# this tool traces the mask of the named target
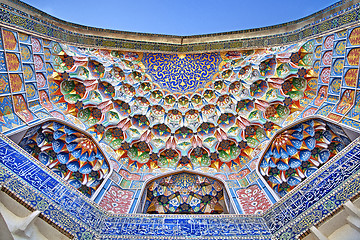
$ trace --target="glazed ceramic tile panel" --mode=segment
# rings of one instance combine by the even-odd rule
[[[326,120],[331,120],[359,130],[360,99],[359,76],[360,28],[358,24],[359,8],[357,4],[291,33],[227,42],[174,46],[127,42],[114,39],[103,39],[72,33],[2,4],[1,22],[14,28],[2,26],[0,44],[0,125],[2,133],[10,134],[27,129],[27,133],[21,144],[26,153],[3,137],[0,144],[0,179],[5,188],[34,208],[40,210],[59,227],[79,239],[110,239],[134,237],[165,238],[172,236],[184,238],[224,239],[235,237],[266,239],[277,237],[293,239],[330,214],[348,199],[359,192],[358,140],[351,144],[343,128]],[[187,174],[189,178],[198,179],[202,190],[193,191],[190,197],[180,195],[192,188],[182,182],[174,184],[176,176],[161,179],[162,175],[175,171],[195,171],[202,174]],[[224,203],[224,187],[229,190],[225,195],[229,198],[227,207],[235,208],[236,212],[250,215],[227,215],[219,217],[180,215],[160,215],[167,213],[212,213],[229,212]],[[136,212],[139,202],[145,206],[145,212],[158,214],[154,216],[122,215]],[[316,114],[325,118],[315,118],[281,130],[295,121]],[[144,195],[145,181],[156,185]],[[65,120],[67,124],[52,121],[44,122],[48,118]],[[80,43],[88,47],[75,47],[72,43]],[[222,180],[226,185],[214,184]]]
[[[7,132],[20,127],[25,124],[24,123],[19,116],[15,113],[15,109],[13,103],[12,91],[19,92],[24,91],[24,87],[22,78],[21,74],[21,67],[19,61],[19,57],[18,50],[19,50],[17,38],[16,33],[9,31],[2,31],[1,34],[0,61],[0,76],[1,88],[0,92],[1,112],[1,128],[2,132]],[[8,73],[11,69],[11,74]]]
[[[62,120],[66,117],[74,124],[91,133],[106,151],[116,169],[123,168],[131,172],[145,172],[154,171],[159,173],[173,169],[191,169],[213,174],[219,172],[220,177],[227,180],[227,172],[239,172],[249,168],[253,171],[241,180],[233,182],[232,196],[240,213],[248,213],[248,209],[240,203],[239,186],[251,188],[258,186],[265,197],[259,202],[267,208],[276,200],[262,185],[255,170],[258,159],[253,159],[262,149],[275,131],[290,123],[307,107],[302,116],[306,116],[312,107],[307,105],[312,101],[316,105],[321,99],[322,89],[327,89],[330,81],[325,79],[323,72],[332,69],[323,64],[330,64],[332,56],[330,51],[319,51],[319,47],[334,48],[334,39],[331,35],[322,40],[318,39],[282,48],[224,52],[209,54],[154,54],[101,50],[83,49],[31,37],[24,34],[19,34],[21,47],[23,57],[27,62],[24,67],[25,86],[13,84],[15,108],[24,121],[26,116],[56,117]],[[138,186],[131,194],[133,207],[127,210],[134,209],[140,191]],[[27,52],[35,52],[36,65],[29,62]],[[125,180],[118,183],[121,190],[129,189]],[[27,103],[31,107],[21,110],[20,103]],[[346,40],[346,35],[342,32],[336,34]],[[316,58],[322,55],[321,64]],[[341,45],[336,54],[341,55]],[[157,58],[166,60],[157,62]],[[190,69],[199,69],[195,73]],[[143,181],[136,184],[141,187]],[[100,193],[101,197],[108,189]]]
[[[95,192],[109,173],[109,163],[97,145],[93,140],[84,134],[68,126],[58,122],[50,121],[29,129],[19,144],[22,148],[59,176],[66,181],[73,187],[89,197],[93,196]]]
[[[4,28],[1,29],[2,42],[2,46],[0,50],[1,64],[0,73],[2,90],[0,90],[2,106],[2,115],[3,121],[1,122],[2,132],[9,133],[20,129],[28,124],[33,124],[41,119],[50,117],[56,114],[56,118],[65,119],[61,112],[51,111],[56,109],[49,109],[50,103],[48,97],[48,87],[47,78],[50,70],[46,70],[46,66],[51,66],[51,56],[48,55],[51,42],[22,33]]]
[[[249,163],[253,171],[241,182],[245,186],[258,183],[258,176],[255,171],[256,163],[251,161],[261,150],[273,133],[282,126],[285,119],[287,125],[294,119],[290,114],[299,113],[304,108],[299,101],[314,98],[316,94],[303,97],[305,92],[314,89],[315,74],[311,66],[313,53],[314,40],[282,48],[224,52],[209,54],[155,54],[114,51],[98,49],[82,49],[54,43],[53,55],[54,73],[50,79],[50,99],[75,123],[80,123],[83,128],[94,136],[107,151],[117,169],[123,168],[131,172],[153,172],[158,173],[178,169],[190,169],[215,174],[226,180],[226,173],[239,171]],[[274,199],[264,197],[264,206],[270,207]],[[234,188],[233,194],[234,200],[239,200]],[[247,212],[242,208],[238,208],[239,212]],[[199,72],[191,72],[195,68]],[[156,61],[158,57],[162,62]]]
[[[344,147],[348,145],[351,141],[343,130],[334,126],[335,125],[319,120],[308,120],[297,125],[287,130],[282,131],[276,135],[267,148],[259,165],[260,172],[273,190],[282,197],[296,187],[300,182],[309,177],[330,159],[340,152]]]
[[[133,191],[129,190],[125,190],[120,188],[113,184],[105,194],[101,201],[100,206],[107,210],[111,213],[118,214],[125,214],[129,212],[131,206],[134,193]]]
[[[358,42],[360,28],[356,27],[333,34],[317,39],[314,56],[314,67],[319,75],[317,91],[317,96],[300,117],[305,117],[313,114],[317,114],[328,117],[328,118],[356,128],[358,124],[356,101],[357,94],[359,61],[358,52],[359,40]]]

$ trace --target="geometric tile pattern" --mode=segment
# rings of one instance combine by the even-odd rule
[[[331,34],[324,37],[316,39],[315,43],[314,60],[313,66],[315,70],[319,75],[316,97],[310,104],[300,117],[305,117],[314,114],[325,116],[335,121],[345,123],[356,128],[358,119],[358,109],[355,104],[356,102],[358,83],[359,59],[358,55],[360,43],[358,39],[360,35],[360,28],[356,27],[350,29]]]
[[[10,143],[2,134],[0,145],[0,182],[7,189],[79,239],[102,239],[138,237],[192,237],[212,239],[217,236],[269,239],[273,238],[292,239],[320,221],[359,191],[359,141],[350,144],[342,130],[326,121],[314,119],[277,134],[287,144],[282,146],[276,138],[266,149],[268,141],[279,129],[305,117],[317,114],[354,128],[360,129],[359,113],[360,85],[359,79],[360,27],[345,27],[359,20],[359,3],[304,27],[294,32],[271,36],[182,46],[159,45],[75,34],[1,3],[0,22],[12,27],[0,27],[0,132],[10,134],[30,127],[21,145],[37,159]],[[134,215],[123,216],[118,214],[133,212],[145,181],[161,173],[177,169],[189,169],[215,175],[225,181],[230,189],[230,193],[239,212],[259,216],[188,217],[154,215],[150,218]],[[200,200],[199,210],[187,200],[191,198],[172,188],[172,176],[169,181],[158,185],[155,192],[159,193],[159,186],[170,189],[163,197],[176,196],[179,202],[187,203],[194,212],[221,211],[214,201],[207,205],[199,191],[191,191],[192,197]],[[149,210],[160,213],[176,212],[177,206],[149,196]],[[87,147],[96,146],[91,150],[77,146],[90,137],[69,132],[72,124],[91,134],[96,141],[85,141]],[[282,198],[279,204],[271,206],[275,201],[256,172],[258,167],[268,183]],[[199,180],[208,196],[218,195],[217,188]],[[52,118],[68,121],[69,125],[54,122],[38,124],[43,119]],[[96,197],[102,208],[77,192],[74,187],[81,190],[85,195]],[[316,14],[331,10],[348,2],[344,0]],[[73,42],[89,47],[85,48],[72,47]],[[110,167],[113,171],[111,178],[105,179]],[[29,34],[26,29],[36,32],[36,37]],[[105,183],[103,189],[98,189],[103,179]],[[265,158],[259,158],[265,148]],[[105,163],[105,153],[111,164]],[[206,192],[209,185],[213,195]],[[49,38],[68,44],[59,44]],[[193,185],[181,191],[190,191]],[[290,192],[296,185],[298,190]],[[187,185],[181,182],[180,188]]]
[[[336,105],[336,95],[343,90],[351,97],[359,97],[356,85],[352,79],[356,72],[358,28],[342,31],[303,43],[282,47],[242,51],[225,51],[200,54],[169,54],[117,51],[98,49],[82,49],[3,28],[0,52],[2,59],[0,70],[0,111],[0,124],[2,132],[10,133],[29,124],[33,125],[41,119],[53,117],[68,121],[91,133],[111,159],[115,171],[139,172],[156,174],[175,169],[191,169],[212,174],[221,173],[224,180],[228,179],[228,172],[236,174],[250,168],[252,173],[232,185],[235,191],[248,187],[258,179],[256,171],[258,160],[252,160],[264,147],[275,131],[299,118],[315,113],[334,118],[334,114],[324,114]],[[351,126],[360,126],[358,119],[358,107],[356,103],[344,116],[336,120]],[[143,181],[121,179],[119,183],[124,189],[141,188]],[[239,211],[246,209],[246,204],[234,194],[233,198],[238,204]],[[260,194],[266,194],[259,184]],[[194,76],[189,69],[196,69]],[[339,103],[341,108],[347,104]],[[350,70],[345,74],[346,66]]]
[[[26,127],[26,124],[33,124],[45,118],[54,117],[65,120],[65,116],[50,102],[49,95],[49,87],[47,79],[52,73],[52,59],[50,51],[51,45],[50,41],[28,35],[4,28],[1,28],[0,36],[1,34],[3,44],[0,48],[0,109],[1,113],[0,122],[0,128],[1,132],[11,133],[14,130]]]

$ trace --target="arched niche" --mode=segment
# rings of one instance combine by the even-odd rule
[[[315,116],[300,120],[278,131],[271,139],[260,158],[258,170],[262,178],[272,194],[278,199],[284,196],[298,185],[317,171],[323,165],[336,155],[356,138],[360,135],[359,131],[353,129],[320,116]]]
[[[222,180],[212,176],[189,170],[180,170],[160,175],[148,180],[145,184],[141,192],[141,197],[136,209],[136,213],[153,214],[229,214],[236,213],[229,195],[229,191]]]
[[[81,192],[88,197],[95,197],[103,182],[110,174],[110,165],[105,154],[97,143],[90,134],[66,122],[58,120],[47,120],[32,126],[22,133],[21,140],[17,139],[18,145],[39,161],[44,166],[48,167],[57,175],[73,187]]]

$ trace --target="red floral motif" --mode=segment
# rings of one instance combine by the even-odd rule
[[[266,210],[272,205],[270,201],[267,198],[264,192],[256,185],[252,185],[246,189],[241,189],[236,192],[238,196],[240,205],[244,212],[244,214],[261,214]]]
[[[143,179],[141,179],[145,181],[154,177],[154,175],[150,174],[143,176]]]
[[[217,174],[214,176],[222,180],[226,181],[227,179],[227,177],[225,175],[221,174]]]
[[[25,99],[23,95],[19,94],[20,95],[14,95],[13,98],[15,111],[17,114],[23,121],[28,122],[32,121],[34,118],[30,111],[28,110]]]
[[[331,65],[332,55],[332,51],[327,51],[323,56],[322,61],[324,65]]]
[[[46,79],[44,75],[41,73],[36,73],[36,76],[38,87],[41,88],[45,87],[46,83]]]
[[[329,83],[330,77],[330,68],[324,68],[321,73],[320,75],[320,79],[321,79],[323,83]]]
[[[19,74],[9,74],[10,79],[11,91],[14,93],[16,93],[22,90],[23,86],[22,80]]]
[[[246,175],[250,173],[250,170],[249,169],[245,169],[235,174],[231,174],[229,175],[229,179],[234,180],[241,179],[245,177]]]
[[[134,194],[134,192],[126,190],[122,190],[121,188],[115,186],[111,186],[110,188],[105,194],[103,198],[100,203],[100,206],[104,208],[106,210],[112,213],[117,214],[123,214],[128,213],[131,206],[132,198]]]
[[[349,37],[349,41],[351,45],[360,45],[360,27],[356,27],[358,28],[353,29]]]
[[[132,174],[127,171],[122,169],[123,170],[120,170],[119,174],[124,178],[127,180],[140,180],[141,177],[140,176],[136,174]]]
[[[349,69],[346,73],[345,78],[344,76],[344,80],[347,86],[352,87],[356,87],[356,85],[358,74],[358,69]]]
[[[347,57],[348,63],[353,66],[357,66],[359,64],[360,54],[360,48],[354,48],[350,50]]]
[[[323,86],[319,89],[316,99],[315,98],[314,103],[316,106],[320,106],[326,99],[328,95],[328,86]]]
[[[38,71],[43,69],[44,63],[42,59],[39,55],[34,55],[34,58],[35,70]]]
[[[39,40],[34,38],[31,39],[33,51],[36,53],[41,52],[41,44]]]
[[[254,168],[255,170],[258,165],[258,163],[260,159],[259,157],[258,159],[256,159],[251,162],[249,168],[250,166],[250,169],[254,170]]]
[[[350,89],[348,89],[344,91],[340,101],[338,105],[337,104],[336,112],[341,114],[345,114],[353,105],[354,95],[355,97],[355,91]]]
[[[328,36],[325,40],[323,46],[325,49],[332,49],[333,47],[334,35],[330,35],[332,36]]]
[[[120,168],[118,163],[110,159],[109,162],[112,168],[113,170],[114,168],[114,171],[118,172],[119,168]]]

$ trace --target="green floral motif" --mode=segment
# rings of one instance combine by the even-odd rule
[[[90,240],[94,239],[94,237],[92,233],[88,232],[84,232],[81,236],[81,239],[79,240]]]
[[[48,208],[49,204],[48,202],[43,199],[37,203],[37,209],[40,211],[44,211]]]
[[[337,207],[335,203],[333,201],[329,200],[327,201],[325,201],[323,205],[324,205],[324,206],[327,210],[332,211]]]

